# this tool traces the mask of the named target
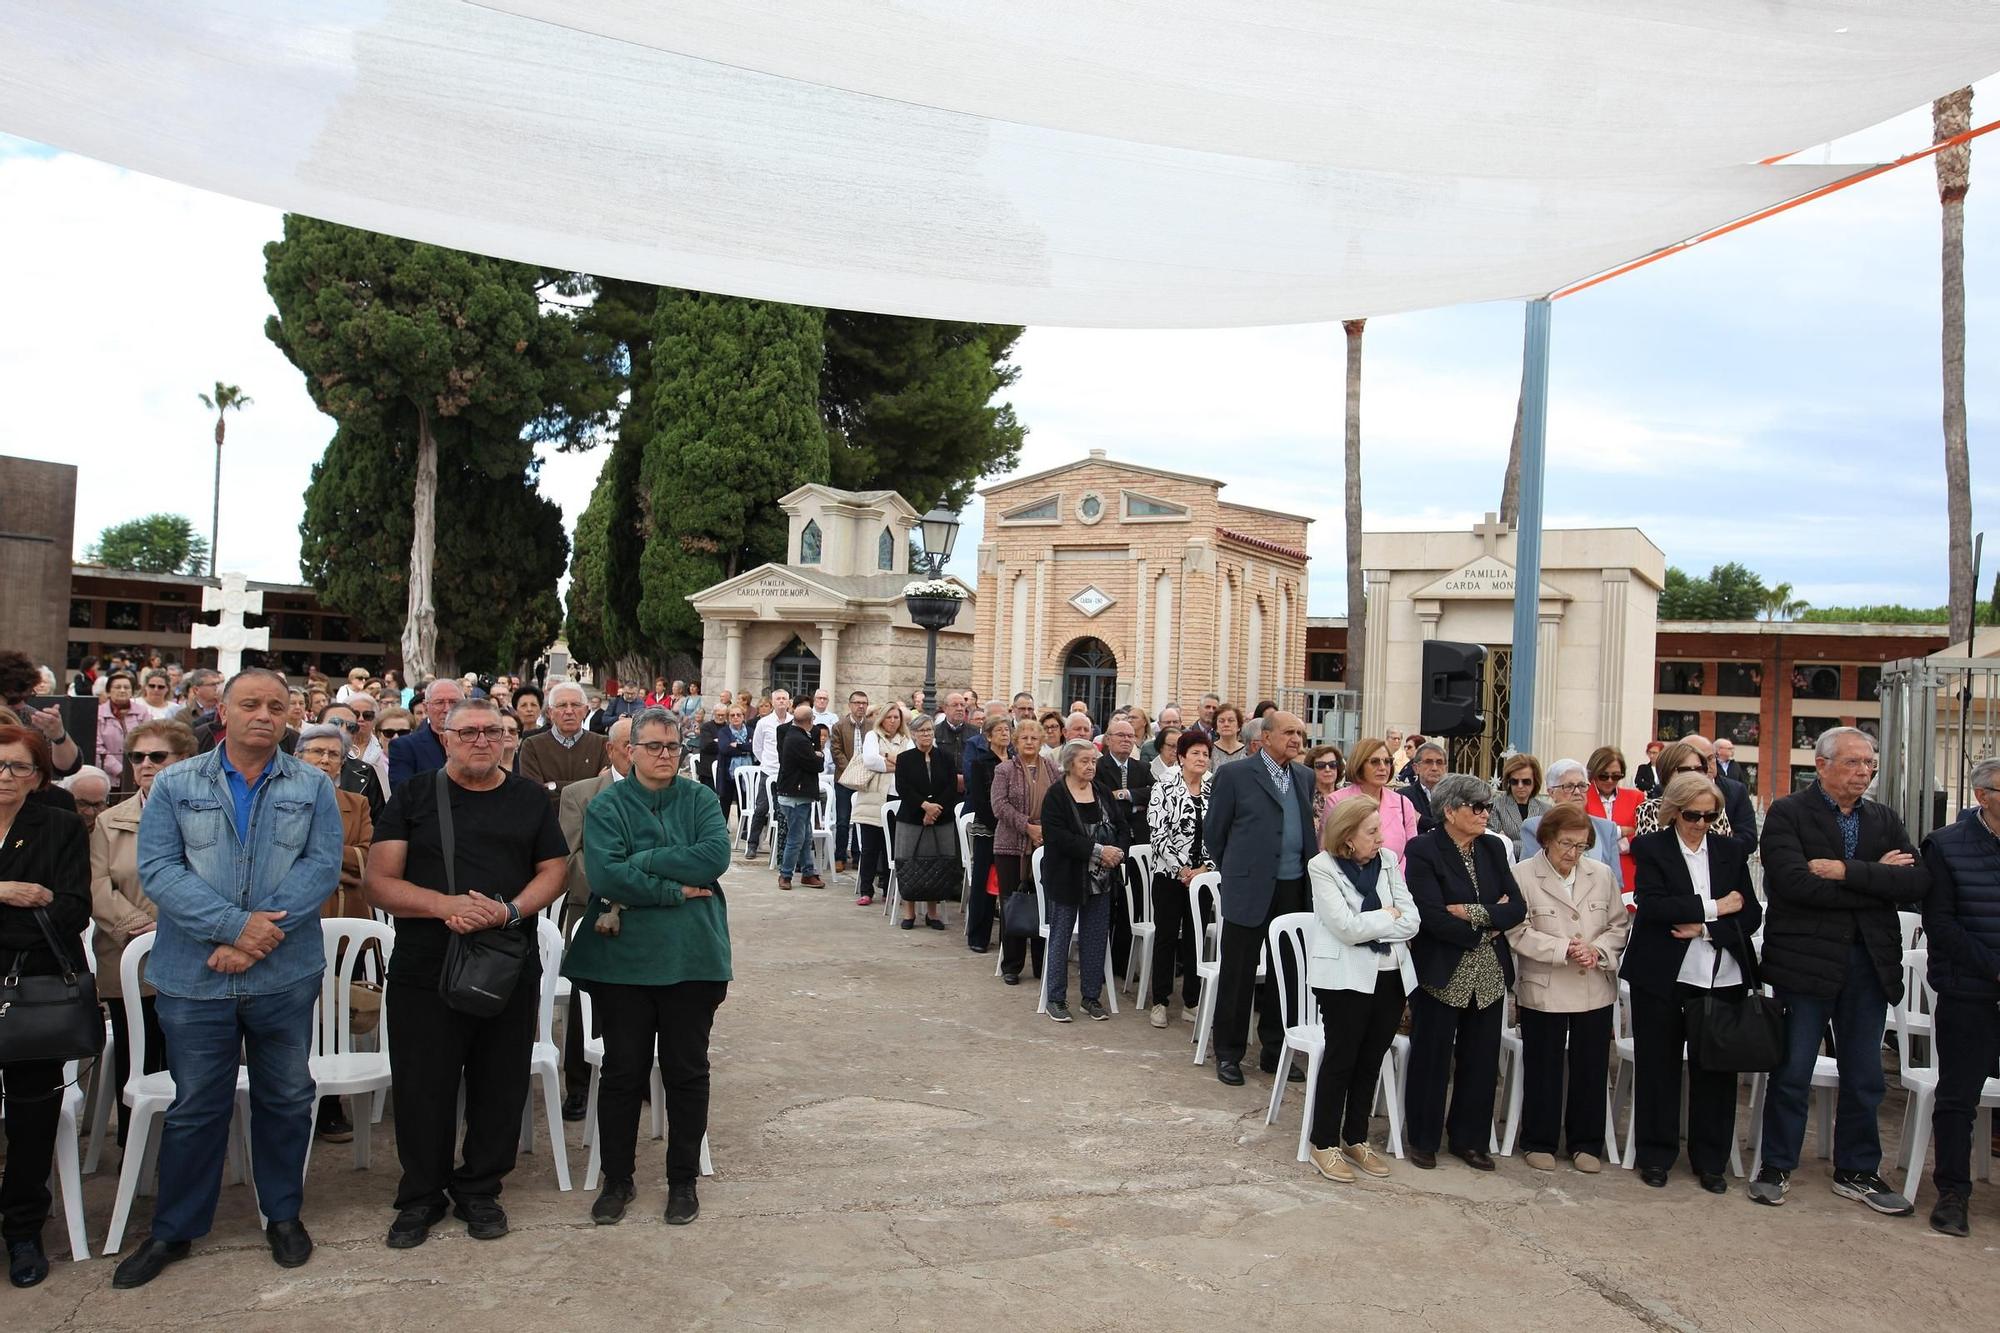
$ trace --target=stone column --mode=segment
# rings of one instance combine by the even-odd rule
[[[1627,610],[1631,575],[1628,569],[1605,569],[1602,575],[1603,608],[1600,653],[1600,717],[1597,733],[1603,743],[1624,747],[1626,740],[1623,732],[1626,683]]]
[[[1532,746],[1546,768],[1554,755],[1556,730],[1558,665],[1557,657],[1563,608],[1561,603],[1544,601],[1538,609],[1537,653],[1534,708],[1535,712]]]
[[[829,706],[838,712],[845,712],[844,703],[839,693],[837,680],[839,639],[842,626],[837,623],[822,623],[817,626],[820,637],[818,653],[820,658],[820,686],[829,692]]]
[[[1366,660],[1356,665],[1350,658],[1347,670],[1351,680],[1359,671],[1363,694],[1362,735],[1383,737],[1388,723],[1387,683],[1389,575],[1386,571],[1367,571],[1365,596]]]
[[[734,690],[742,684],[742,645],[744,626],[742,621],[726,621],[725,674],[727,681],[725,688]]]
[[[1147,631],[1149,605],[1148,590],[1148,561],[1141,556],[1136,562],[1133,590],[1134,607],[1133,658],[1130,674],[1132,699],[1151,709],[1158,709],[1159,703],[1145,697],[1150,674],[1147,668],[1150,646]],[[1121,671],[1121,680],[1126,674]]]

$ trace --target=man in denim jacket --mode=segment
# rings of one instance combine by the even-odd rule
[[[157,1203],[149,1239],[119,1266],[112,1284],[123,1289],[147,1283],[211,1228],[233,1110],[239,1050],[249,1068],[253,1170],[273,1258],[287,1268],[306,1263],[313,1244],[299,1220],[305,1162],[314,1120],[315,1086],[309,1070],[313,1012],[324,968],[318,911],[338,882],[342,852],[340,820],[332,786],[320,771],[280,751],[289,699],[284,678],[255,667],[236,674],[223,691],[224,742],[208,753],[163,772],[149,794],[141,820],[138,853],[141,882],[158,909],[157,943],[147,964],[177,1095],[164,1120]]]

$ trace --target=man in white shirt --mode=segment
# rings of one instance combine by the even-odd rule
[[[791,720],[792,700],[788,691],[777,689],[772,692],[770,713],[758,719],[751,738],[752,755],[758,767],[766,776],[763,790],[759,794],[750,829],[746,859],[755,861],[763,831],[770,821],[772,812],[776,808],[770,797],[770,785],[776,781],[778,766],[777,728]],[[774,836],[782,842],[784,834],[783,816],[780,811]]]
[[[840,719],[840,715],[830,708],[830,691],[823,687],[815,691],[812,705],[813,713],[813,723],[818,726],[826,726],[830,735],[834,726]],[[824,772],[833,773],[833,747],[829,744],[825,749]]]

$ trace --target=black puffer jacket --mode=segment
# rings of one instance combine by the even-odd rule
[[[1881,856],[1895,849],[1915,854],[1901,820],[1884,804],[1866,799],[1859,803],[1860,828],[1855,857],[1846,859],[1834,809],[1817,782],[1774,803],[1767,817],[1761,843],[1766,910],[1762,959],[1763,978],[1777,988],[1826,999],[1838,994],[1844,981],[1849,953],[1858,932],[1874,964],[1885,995],[1894,1003],[1902,998],[1901,939],[1897,909],[1915,910],[1929,889],[1929,876],[1921,862],[1904,868],[1881,864]],[[1845,879],[1825,879],[1807,869],[1812,859],[1844,860]]]
[[[1966,812],[1956,823],[1932,832],[1923,847],[1923,861],[1931,879],[1923,909],[1930,984],[1938,993],[1985,1001],[2000,1000],[2000,843],[1975,810]]]

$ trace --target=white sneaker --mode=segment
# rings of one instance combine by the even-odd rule
[[[1182,1021],[1189,1023],[1195,1023],[1198,1019],[1198,1009],[1190,1007],[1182,1007]]]
[[[1165,1029],[1168,1025],[1167,1007],[1163,1004],[1156,1004],[1150,1007],[1149,1018],[1151,1026],[1157,1029]]]

